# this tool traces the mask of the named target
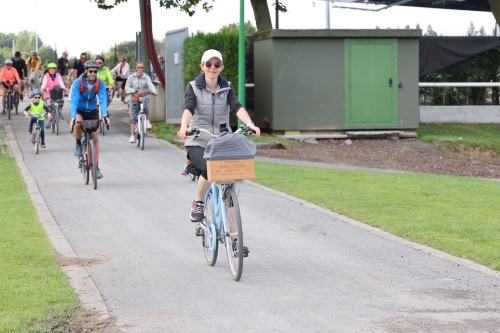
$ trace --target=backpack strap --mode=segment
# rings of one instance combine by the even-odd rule
[[[98,78],[96,78],[96,84],[94,86],[94,90],[97,96],[99,90],[100,84],[100,79]],[[85,88],[83,84],[83,74],[79,77],[80,83],[80,93],[81,95],[84,91],[84,87]]]

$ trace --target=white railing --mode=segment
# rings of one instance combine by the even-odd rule
[[[500,87],[500,82],[419,82],[419,87]]]

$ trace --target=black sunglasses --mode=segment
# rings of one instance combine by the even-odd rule
[[[206,61],[205,64],[205,66],[209,68],[212,67],[213,64],[215,67],[215,68],[219,68],[223,65],[222,64],[221,62],[217,62],[213,63],[209,61]]]
[[[88,70],[88,73],[93,74],[97,73],[99,71],[95,70]]]
[[[136,67],[136,69],[143,69],[145,67]]]
[[[36,99],[40,99],[42,97],[38,96],[36,96],[32,98]]]
[[[87,60],[87,58],[80,58],[80,60]]]
[[[6,64],[6,66],[12,66],[12,64]]]

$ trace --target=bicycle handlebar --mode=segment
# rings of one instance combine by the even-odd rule
[[[216,135],[215,135],[208,131],[204,129],[196,127],[194,127],[187,130],[186,133],[189,136],[193,136],[194,138],[199,137],[202,133],[207,135],[213,138],[217,138],[222,134]],[[254,133],[250,128],[250,127],[244,124],[242,124],[234,133],[243,133],[248,135],[252,135]]]

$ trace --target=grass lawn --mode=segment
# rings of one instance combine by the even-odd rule
[[[500,124],[459,124],[445,123],[443,124],[421,124],[417,132],[419,137],[422,141],[435,144],[442,148],[457,151],[474,149],[485,150],[491,150],[497,154],[500,153]]]
[[[442,250],[457,256],[470,259],[496,270],[500,270],[500,252],[497,247],[500,242],[500,183],[460,177],[411,173],[406,174],[323,169],[256,162],[256,182],[263,185],[291,195],[410,240]]]
[[[47,325],[51,328],[54,322],[62,322],[64,318],[70,317],[79,303],[69,283],[68,277],[56,263],[56,254],[42,226],[39,221],[34,207],[28,195],[26,186],[14,159],[5,153],[0,153],[0,200],[1,204],[0,209],[0,332],[44,332],[49,331]],[[3,145],[3,150],[7,152],[7,147]]]

